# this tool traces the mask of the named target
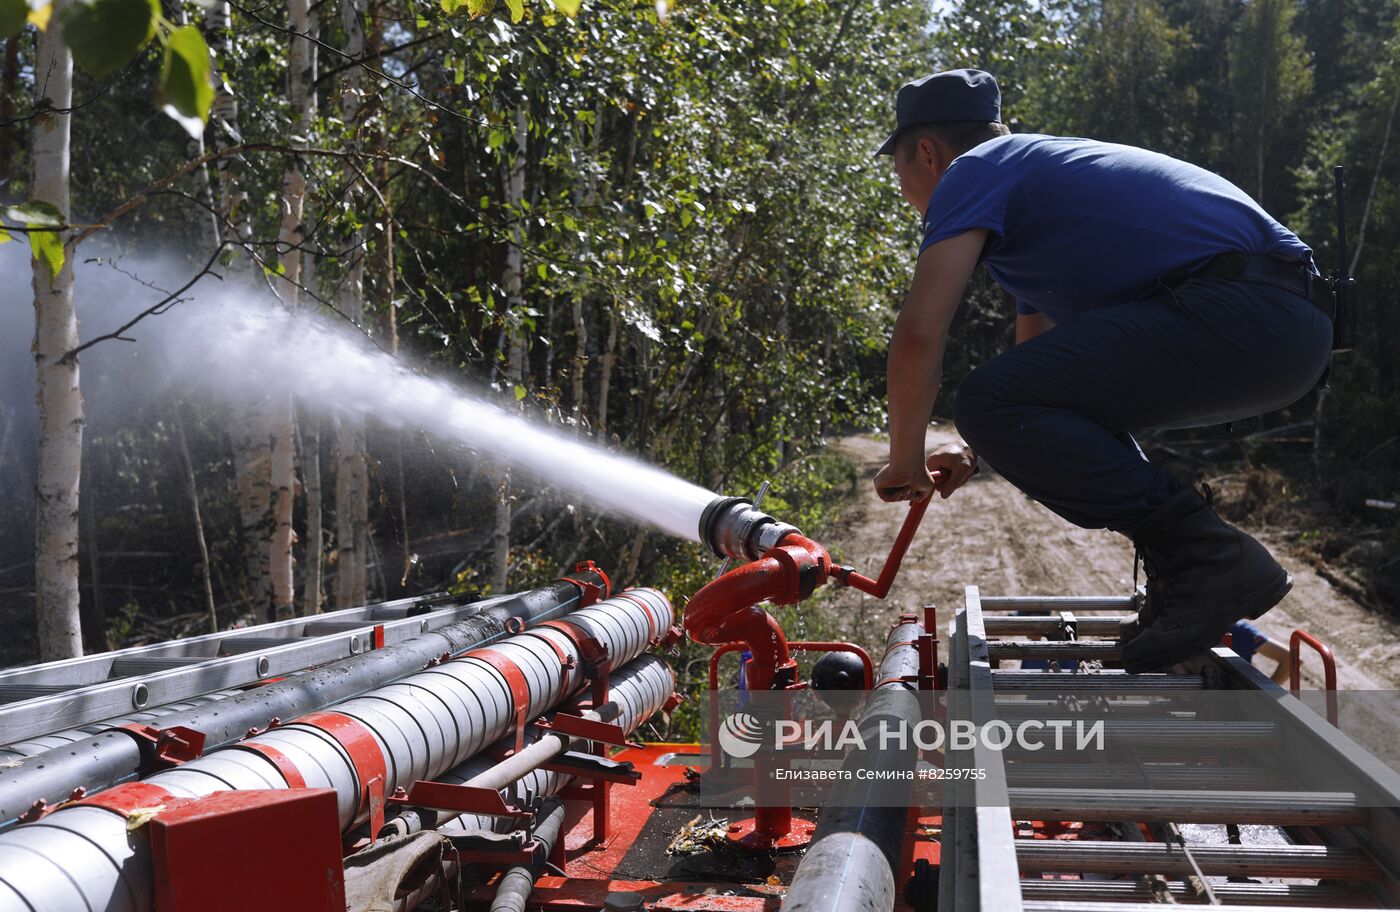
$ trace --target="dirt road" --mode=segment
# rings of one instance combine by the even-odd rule
[[[948,500],[937,500],[929,510],[888,601],[878,602],[851,590],[829,589],[823,600],[836,633],[873,647],[899,612],[932,602],[945,618],[962,602],[964,585],[976,585],[986,595],[1126,595],[1132,591],[1133,553],[1128,540],[1112,532],[1076,528],[1025,496],[994,473],[985,470]],[[1288,598],[1258,622],[1264,631],[1285,644],[1294,628],[1309,630],[1333,648],[1337,659],[1342,690],[1400,690],[1400,626],[1352,602],[1298,559],[1290,559],[1287,543],[1259,534],[1294,575],[1295,585]],[[837,444],[859,467],[861,476],[853,504],[823,538],[838,559],[872,575],[879,570],[908,508],[901,504],[885,504],[876,497],[871,480],[886,458],[887,444],[872,437],[849,437]],[[1305,687],[1321,687],[1320,664],[1311,656],[1304,657]],[[929,447],[954,439],[950,426],[930,427]],[[1261,667],[1271,672],[1273,663],[1261,660]]]

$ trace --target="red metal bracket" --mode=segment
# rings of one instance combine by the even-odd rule
[[[385,648],[385,631],[383,623],[373,626],[373,648],[377,650]]]
[[[154,745],[154,761],[153,766],[157,769],[169,768],[196,759],[202,755],[205,739],[204,733],[184,726],[175,726],[164,728],[136,723],[131,723],[120,727]]]
[[[611,581],[604,571],[596,565],[592,560],[581,562],[575,565],[573,572],[577,574],[590,573],[596,573],[603,581],[603,586],[599,586],[594,583],[571,576],[565,576],[560,579],[576,584],[581,589],[580,608],[590,606],[609,597],[612,587]]]
[[[624,731],[616,724],[587,719],[580,716],[558,712],[550,719],[540,719],[534,723],[537,728],[571,737],[583,738],[590,741],[620,747],[638,747],[642,746],[628,740]]]
[[[1295,698],[1300,694],[1301,664],[1300,646],[1305,643],[1314,649],[1322,659],[1324,670],[1328,721],[1336,727],[1338,723],[1339,713],[1338,705],[1336,659],[1331,649],[1314,636],[1300,629],[1295,629],[1290,638],[1289,657],[1289,690]]]
[[[401,788],[386,800],[391,803],[424,807],[460,813],[468,813],[516,819],[529,819],[534,816],[529,812],[508,806],[498,791],[494,789],[421,780],[417,780],[406,793]]]
[[[573,656],[567,654],[555,639],[536,631],[532,634],[547,644],[554,653],[560,664],[561,671],[565,672],[563,676],[562,689],[566,694],[572,690],[569,672],[576,668],[578,663]],[[544,622],[539,626],[546,626],[553,622]],[[566,636],[570,635],[566,630]]]
[[[641,774],[629,763],[618,763],[610,760],[611,767],[600,765],[591,767],[567,762],[565,754],[554,760],[541,765],[541,769],[583,779],[634,786],[641,780]]]
[[[191,800],[176,797],[162,787],[145,782],[130,782],[103,791],[75,802],[75,806],[88,806],[102,808],[125,818],[138,809],[162,806],[170,807],[178,803],[184,803]]]
[[[25,811],[16,818],[17,823],[28,823],[35,822],[45,817],[50,813],[81,801],[86,795],[86,787],[79,786],[72,791],[68,799],[52,804],[43,799],[38,799]]]
[[[464,658],[480,660],[499,672],[505,680],[511,692],[513,704],[514,726],[515,737],[514,750],[518,752],[523,749],[525,720],[529,708],[530,698],[529,685],[522,671],[514,661],[505,655],[491,648],[479,648],[468,652]]]
[[[310,713],[299,718],[296,723],[319,729],[339,743],[349,756],[360,783],[359,805],[356,816],[366,812],[370,815],[371,833],[377,834],[382,827],[384,816],[384,791],[387,780],[387,765],[383,752],[371,730],[358,720],[344,714],[330,711]]]
[[[649,628],[655,632],[649,641],[654,645],[660,642],[660,638],[667,632],[663,627],[662,620],[653,610],[652,606],[647,603],[645,599],[634,596],[629,588],[617,594],[617,598],[625,599],[642,608],[648,617],[649,623]]]
[[[560,791],[558,797],[564,800],[587,802],[591,805],[593,824],[593,840],[599,845],[606,844],[610,834],[610,792],[613,782],[602,780],[586,784],[575,781]]]
[[[231,746],[235,749],[247,750],[258,754],[273,764],[286,782],[289,788],[297,789],[306,787],[304,777],[288,757],[277,748],[251,741],[244,741]]]

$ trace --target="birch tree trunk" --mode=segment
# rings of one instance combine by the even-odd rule
[[[37,400],[41,420],[36,493],[35,588],[40,657],[44,662],[83,654],[79,608],[79,493],[84,417],[77,358],[65,360],[63,356],[78,345],[71,251],[65,249],[64,263],[56,276],[42,259],[32,260],[35,319],[34,355],[37,369]],[[52,204],[67,216],[70,212],[69,164],[72,87],[72,59],[57,27],[38,33],[35,66],[35,110],[41,112],[32,125],[32,198]],[[54,16],[61,16],[67,0],[55,0]]]
[[[507,294],[506,347],[508,351],[507,372],[508,395],[515,399],[518,395],[517,389],[523,385],[525,347],[521,332],[512,325],[513,316],[523,308],[523,259],[524,221],[522,203],[524,199],[528,120],[526,100],[522,97],[517,108],[514,155],[509,168],[506,190],[507,207],[512,217],[511,240],[507,247],[504,283]],[[493,592],[505,593],[508,582],[512,517],[511,506],[511,473],[508,465],[501,469],[498,478],[495,523],[493,535]]]
[[[324,564],[323,497],[321,470],[321,417],[313,413],[303,423],[304,431],[301,436],[300,457],[305,494],[306,532],[304,550],[303,588],[301,614],[307,616],[320,613],[322,609]],[[315,258],[308,252],[303,253],[303,285],[315,291]]]
[[[342,414],[336,418],[333,460],[335,465],[336,577],[335,607],[346,608],[364,604],[367,600],[368,532],[368,474],[364,420],[356,416]],[[364,319],[364,272],[365,232],[357,228],[348,239],[349,266],[337,293],[337,307],[344,316],[357,326],[362,326]],[[363,0],[342,0],[340,11],[346,39],[345,54],[350,60],[360,60],[365,54],[364,9]],[[352,66],[346,72],[340,84],[342,116],[347,128],[357,135],[361,128],[362,94],[360,68]],[[358,185],[360,170],[347,167],[348,207],[357,208],[366,190]],[[351,152],[359,148],[359,141],[352,141]]]
[[[241,553],[243,568],[243,593],[249,606],[260,616],[272,613],[271,556],[273,486],[272,481],[272,434],[266,404],[258,401],[235,405],[228,419],[230,447],[233,459],[236,501],[239,509]],[[235,242],[229,272],[234,284],[250,287],[254,278],[248,245],[252,232],[249,199],[238,178],[244,162],[239,155],[219,158],[217,166],[218,213],[223,236]],[[210,123],[216,149],[242,143],[238,101],[225,80],[220,76],[211,109]],[[228,2],[221,0],[207,8],[205,23],[212,54],[217,57],[213,72],[227,75],[236,61],[232,41],[231,10]]]
[[[271,440],[272,532],[270,564],[274,619],[290,618],[295,612],[293,564],[294,533],[292,523],[295,494],[295,416],[291,393],[276,393],[271,400],[272,436]],[[306,182],[297,159],[292,156],[283,177],[281,205],[282,210],[278,244],[280,274],[275,285],[284,307],[292,311],[298,308],[302,272],[303,210]],[[288,21],[291,34],[287,83],[289,103],[295,116],[294,133],[304,137],[309,132],[311,101],[309,86],[311,59],[309,38],[310,12],[308,0],[288,0]]]

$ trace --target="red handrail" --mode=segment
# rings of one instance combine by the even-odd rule
[[[1300,694],[1301,672],[1301,644],[1305,643],[1314,649],[1320,656],[1323,662],[1327,705],[1327,718],[1330,723],[1337,727],[1339,715],[1338,706],[1336,660],[1331,649],[1314,636],[1300,629],[1295,629],[1290,637],[1289,656],[1289,690],[1295,698]]]

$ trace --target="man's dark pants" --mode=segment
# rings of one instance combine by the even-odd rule
[[[1130,435],[1131,430],[1208,426],[1269,412],[1297,401],[1314,387],[1328,363],[1332,329],[1326,316],[1304,297],[1263,283],[1217,279],[1198,279],[1143,300],[1086,312],[992,359],[972,371],[957,390],[954,412],[958,432],[991,466],[1029,496],[1080,527],[1113,529],[1131,535],[1137,526],[1183,486],[1178,479],[1146,461]]]

